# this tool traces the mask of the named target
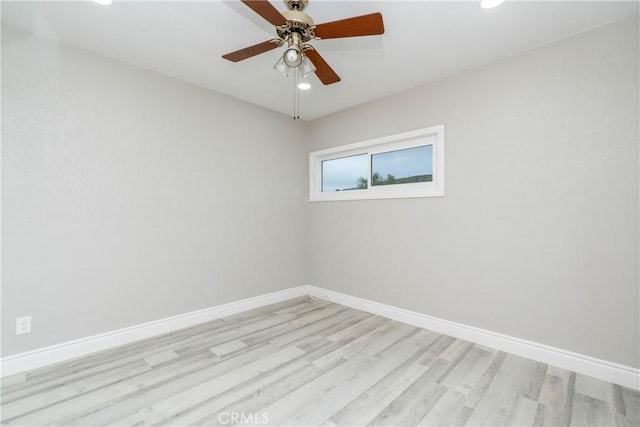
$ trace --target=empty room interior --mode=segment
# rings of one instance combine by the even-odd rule
[[[347,1],[309,0],[131,1],[2,1],[1,47],[1,424],[8,426],[200,426],[640,426],[640,105],[639,1]]]

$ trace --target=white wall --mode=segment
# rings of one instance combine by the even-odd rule
[[[2,42],[2,246],[2,356],[8,355],[299,285],[304,282],[306,124],[232,98],[3,25]],[[15,316],[33,315],[33,333],[15,336]]]
[[[446,197],[441,198],[310,203],[310,283],[317,286],[631,366],[639,367],[639,252],[638,17],[611,24],[445,79],[316,120],[311,123],[312,151],[439,124],[445,124]]]

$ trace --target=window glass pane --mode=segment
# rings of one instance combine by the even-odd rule
[[[427,145],[418,147],[386,152],[372,155],[372,168],[371,185],[373,186],[422,182],[431,182],[433,179],[433,145]]]
[[[322,192],[367,189],[367,173],[368,167],[366,154],[352,156],[328,160],[322,162]]]

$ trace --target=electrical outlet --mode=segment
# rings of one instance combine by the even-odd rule
[[[26,334],[31,332],[31,316],[23,316],[25,317],[20,317],[16,318],[16,335]]]

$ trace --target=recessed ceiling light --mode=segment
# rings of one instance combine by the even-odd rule
[[[504,0],[481,0],[481,7],[485,9],[490,9],[498,6],[504,2]]]
[[[305,83],[303,82],[298,84],[298,88],[302,90],[307,90],[311,88],[311,85],[309,83]]]
[[[112,4],[112,1],[114,0],[92,0],[95,2],[104,5],[108,5]]]

